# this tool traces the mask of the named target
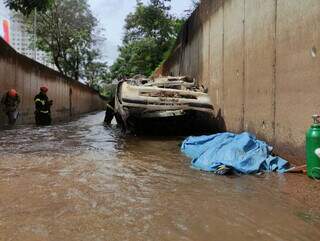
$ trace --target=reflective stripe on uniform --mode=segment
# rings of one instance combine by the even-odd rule
[[[110,110],[114,111],[114,109],[111,105],[107,104],[106,103],[106,107],[112,109]]]
[[[34,100],[36,101],[34,102],[39,102],[43,105],[45,105],[45,101],[38,98]]]
[[[40,111],[40,112],[45,114],[49,113],[49,111]]]

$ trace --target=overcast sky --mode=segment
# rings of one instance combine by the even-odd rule
[[[3,4],[3,0],[0,0],[0,17],[4,18],[8,16],[8,11],[5,7],[4,2]]]
[[[127,14],[133,11],[136,5],[136,0],[88,0],[88,1],[95,16],[99,21],[100,27],[104,29],[104,35],[106,38],[105,45],[104,43],[102,51],[105,55],[105,59],[110,66],[118,56],[118,47],[121,43],[123,34],[124,21]],[[172,7],[171,12],[176,16],[180,17],[185,15],[185,10],[189,9],[192,5],[192,0],[171,0],[171,5]],[[0,17],[7,17],[7,12],[3,4],[3,0],[0,0]],[[144,3],[146,3],[150,0],[143,0]]]
[[[133,11],[136,4],[136,0],[90,0],[88,1],[91,6],[93,12],[100,23],[100,26],[105,29],[104,34],[107,39],[104,46],[103,52],[105,53],[108,64],[112,64],[118,55],[117,48],[121,43],[123,32],[124,21],[127,14]],[[174,15],[178,16],[182,16],[184,13],[184,11],[190,8],[192,0],[171,0],[171,4],[172,8],[171,11]],[[148,2],[148,0],[143,0],[144,3]]]

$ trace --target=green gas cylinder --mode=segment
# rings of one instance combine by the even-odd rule
[[[308,130],[306,134],[306,149],[307,171],[307,175],[312,178],[316,178],[319,179],[320,177],[320,126],[319,115],[313,115],[312,117],[314,122]]]

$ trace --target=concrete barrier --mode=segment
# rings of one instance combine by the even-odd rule
[[[40,86],[45,85],[49,87],[48,97],[54,101],[52,109],[52,116],[55,121],[66,120],[73,116],[92,111],[100,110],[105,108],[105,101],[101,99],[98,93],[84,84],[66,77],[58,72],[47,67],[25,56],[18,53],[0,38],[0,92],[1,96],[8,90],[15,87],[22,98],[22,102],[19,109],[21,114],[18,123],[34,123],[34,97],[39,91]],[[6,117],[2,112],[0,115],[0,126],[7,122]]]
[[[265,140],[274,145],[277,153],[297,163],[302,163],[305,158],[305,132],[312,122],[311,117],[313,113],[319,113],[320,101],[320,0],[203,0],[199,7],[186,22],[171,55],[161,68],[163,75],[190,75],[196,78],[199,83],[207,87],[216,109],[220,113],[227,130],[238,132],[246,130],[256,134],[260,138]]]

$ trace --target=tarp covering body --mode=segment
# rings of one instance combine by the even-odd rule
[[[189,137],[182,143],[181,150],[184,154],[193,159],[191,165],[195,168],[206,171],[215,171],[219,166],[224,165],[231,168],[239,173],[248,174],[256,173],[261,171],[265,172],[272,171],[285,172],[290,164],[287,161],[279,157],[271,156],[272,149],[273,148],[263,141],[257,140],[255,136],[247,132],[236,134],[228,132],[205,136]]]

